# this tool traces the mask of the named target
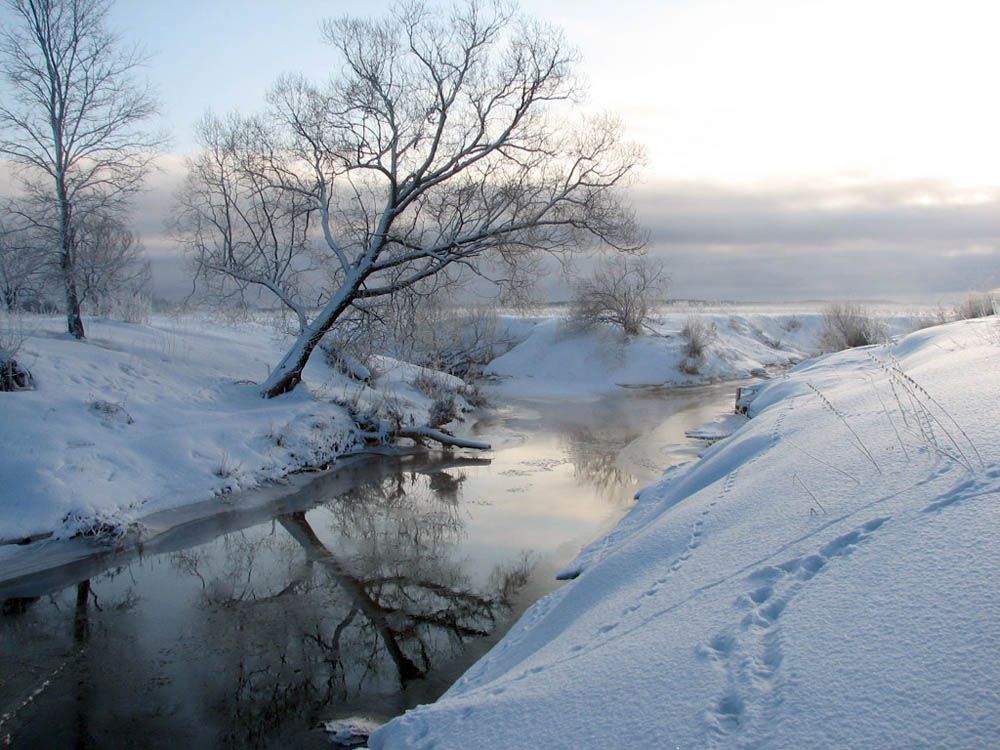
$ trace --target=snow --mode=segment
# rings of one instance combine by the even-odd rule
[[[649,335],[629,337],[612,327],[581,331],[558,314],[534,319],[502,317],[501,328],[515,331],[520,343],[490,363],[485,372],[499,381],[493,388],[497,393],[518,397],[581,397],[613,391],[623,387],[671,387],[760,376],[772,369],[795,363],[815,353],[821,315],[814,311],[742,312],[737,308],[727,313],[666,310],[653,321]],[[692,315],[705,323],[711,334],[703,359],[685,366],[685,339],[681,332]],[[886,311],[884,315],[892,335],[912,330],[914,316]]]
[[[433,705],[420,707],[378,729],[369,740],[369,748],[792,747],[994,747],[1000,737],[1000,596],[996,584],[1000,563],[1000,323],[993,317],[926,329],[890,345],[848,351],[809,361],[758,388],[745,425],[710,447],[699,461],[675,468],[638,495],[636,506],[608,537],[589,546],[566,572],[577,577],[532,606],[504,639]],[[541,322],[523,345],[560,344],[551,324]],[[620,372],[588,382],[614,382]],[[627,373],[646,377],[638,364]]]
[[[355,747],[366,739],[380,724],[364,717],[352,717],[343,720],[329,721],[323,723],[324,731],[328,733],[331,743],[338,747]]]
[[[687,437],[708,441],[716,441],[728,437],[745,424],[747,418],[741,414],[726,414],[709,423],[690,430],[685,433]]]
[[[305,387],[272,400],[261,400],[258,389],[291,341],[268,315],[244,321],[192,314],[154,317],[147,325],[88,320],[88,339],[80,343],[65,335],[61,318],[26,318],[27,338],[17,360],[33,372],[37,390],[0,394],[0,542],[53,533],[59,539],[77,534],[141,532],[144,518],[170,510],[214,499],[219,503],[241,503],[242,494],[304,468],[323,465],[362,447],[363,441],[349,413],[372,414],[395,425],[425,425],[432,411],[469,409],[461,379],[384,356],[374,356],[365,364],[377,373],[370,384],[347,378],[315,355],[304,373]],[[800,359],[814,350],[818,314],[780,308],[777,312],[696,312],[717,332],[697,372],[683,373],[680,331],[692,311],[665,312],[657,322],[653,335],[629,338],[611,329],[572,330],[557,310],[540,317],[502,315],[497,339],[515,344],[489,366],[498,395],[584,397],[625,387],[690,384],[763,373],[765,368]],[[896,315],[895,328],[906,326],[908,317]],[[14,553],[0,544],[0,558]]]
[[[437,392],[454,395],[460,408],[469,408],[460,395],[461,380],[386,358],[376,358],[378,376],[369,387],[331,371],[321,356],[314,356],[305,371],[305,387],[271,400],[261,399],[258,385],[281,356],[290,339],[277,333],[272,323],[213,320],[204,316],[156,317],[148,325],[87,321],[88,339],[82,342],[66,337],[62,319],[28,318],[30,334],[17,358],[34,376],[37,390],[0,394],[0,541],[53,532],[59,538],[81,533],[121,533],[153,514],[212,499],[223,509],[244,491],[284,478],[293,471],[323,465],[363,446],[347,407],[408,423],[424,424]],[[14,550],[0,546],[0,555],[10,557]]]
[[[610,534],[588,546],[559,576],[571,581],[530,608],[512,630],[434,705],[421,707],[373,732],[370,748],[565,747],[991,747],[1000,739],[1000,597],[994,582],[1000,570],[1000,398],[1000,324],[991,317],[922,330],[892,343],[813,359],[754,388],[745,417],[724,417],[694,433],[712,443],[699,461],[673,468],[637,496],[636,506]],[[373,357],[371,383],[351,381],[316,358],[305,371],[305,387],[270,401],[260,399],[257,386],[289,342],[266,322],[228,323],[203,317],[156,317],[147,325],[88,321],[89,340],[79,343],[62,334],[62,320],[35,318],[18,360],[32,371],[38,390],[0,394],[0,540],[54,532],[57,538],[90,531],[115,534],[145,523],[162,531],[174,520],[248,502],[246,490],[266,486],[301,468],[327,463],[362,446],[351,412],[373,413],[401,424],[421,424],[443,400],[467,409],[460,380],[387,357]],[[758,374],[811,355],[820,318],[807,310],[697,312],[716,334],[697,370],[684,372],[681,335],[689,312],[665,312],[650,336],[628,338],[610,330],[574,331],[559,316],[501,318],[501,329],[516,344],[489,366],[498,394],[581,397],[625,387],[671,386]],[[25,548],[4,545],[0,557],[8,564]],[[890,328],[901,334],[910,320],[897,315]]]

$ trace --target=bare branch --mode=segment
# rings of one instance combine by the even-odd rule
[[[275,194],[317,216],[316,254],[329,275],[317,313],[302,325],[300,337],[263,386],[264,395],[274,396],[294,388],[314,347],[347,311],[365,308],[378,297],[397,295],[455,267],[483,273],[491,264],[509,268],[539,252],[564,253],[595,245],[635,252],[644,244],[631,211],[621,203],[621,191],[643,159],[641,149],[623,141],[621,126],[611,117],[584,118],[570,108],[579,91],[572,72],[577,56],[557,29],[520,17],[506,1],[470,0],[448,11],[434,10],[418,2],[403,3],[381,20],[342,18],[324,23],[323,35],[342,61],[330,84],[320,87],[294,76],[281,79],[271,92],[269,113],[259,120],[267,134],[240,162],[244,180],[258,183],[263,195]],[[264,227],[260,213],[242,216],[230,199],[219,199],[220,181],[210,174],[200,177],[201,189],[211,184],[216,198],[199,205],[199,252],[238,252],[234,221],[253,249],[261,239],[250,227]],[[291,225],[272,227],[286,231],[285,248],[306,244],[290,240]],[[278,279],[258,271],[254,275],[284,289]],[[247,249],[239,273],[247,280]]]

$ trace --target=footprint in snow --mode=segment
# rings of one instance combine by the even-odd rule
[[[789,604],[809,580],[835,560],[847,556],[887,522],[887,516],[872,519],[824,544],[815,553],[760,568],[749,575],[746,580],[753,585],[737,598],[737,605],[749,611],[735,628],[731,626],[697,647],[696,654],[717,666],[723,674],[725,686],[719,698],[706,710],[705,717],[710,743],[728,738],[756,722],[766,728],[769,711],[777,704],[782,683],[780,669],[783,659],[778,625]]]

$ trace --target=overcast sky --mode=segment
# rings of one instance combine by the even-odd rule
[[[633,195],[640,217],[651,233],[650,252],[667,258],[676,296],[743,299],[801,299],[838,296],[913,297],[1000,286],[1000,102],[995,80],[1000,67],[1000,5],[982,0],[926,2],[919,0],[650,0],[524,0],[524,11],[561,26],[583,55],[581,71],[589,83],[588,107],[618,113],[633,138],[646,146],[650,163]],[[300,0],[119,0],[112,17],[116,28],[154,53],[148,75],[161,94],[164,126],[174,138],[171,153],[140,203],[137,219],[149,250],[162,259],[174,253],[162,229],[185,156],[193,151],[192,126],[205,111],[259,110],[268,86],[283,72],[301,72],[319,81],[335,70],[336,60],[319,39],[320,19],[345,14],[378,14],[390,4],[382,1]],[[175,261],[158,260],[161,290],[181,276]]]

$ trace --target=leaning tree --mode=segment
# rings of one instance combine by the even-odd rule
[[[0,35],[0,72],[7,86],[0,104],[0,156],[21,166],[20,175],[35,211],[56,217],[56,254],[64,289],[69,334],[84,338],[75,268],[81,222],[90,211],[109,216],[121,210],[127,198],[138,189],[161,139],[143,130],[141,123],[155,113],[156,103],[148,88],[134,82],[134,75],[144,60],[137,50],[123,47],[120,39],[106,27],[110,0],[5,0],[5,28]]]
[[[627,251],[640,246],[632,213],[622,206],[618,192],[642,159],[641,149],[623,141],[619,124],[611,117],[586,117],[574,107],[579,91],[573,76],[575,57],[558,30],[524,18],[504,3],[472,0],[449,10],[436,10],[417,2],[402,4],[383,20],[338,19],[322,25],[323,37],[338,53],[342,65],[327,86],[315,86],[302,77],[285,77],[272,89],[266,127],[256,133],[254,155],[237,161],[259,184],[296,198],[283,203],[312,213],[318,249],[328,270],[322,282],[313,281],[320,305],[308,315],[294,343],[261,388],[266,398],[294,389],[314,348],[345,313],[364,309],[381,297],[396,295],[454,267],[482,273],[486,263],[514,265],[529,253],[574,249],[596,241]],[[213,253],[213,264],[225,273],[225,254]],[[291,213],[280,213],[290,225]],[[235,270],[247,278],[246,267]]]

